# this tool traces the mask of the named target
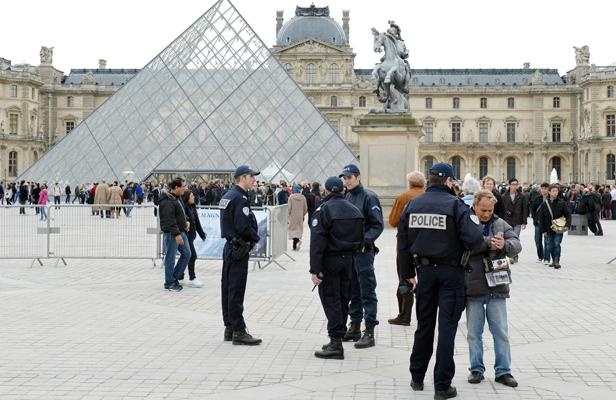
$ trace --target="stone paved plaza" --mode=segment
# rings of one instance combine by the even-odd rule
[[[326,341],[324,317],[316,291],[312,292],[307,267],[309,242],[306,237],[295,262],[282,260],[287,272],[273,266],[249,273],[245,317],[252,333],[265,339],[261,347],[234,346],[222,340],[223,331],[219,303],[220,262],[198,261],[197,272],[206,287],[174,293],[163,291],[163,271],[146,260],[68,260],[68,267],[45,259],[44,265],[30,268],[31,260],[0,260],[0,399],[303,399],[430,399],[433,395],[431,372],[426,378],[426,390],[415,394],[409,387],[408,359],[416,325],[414,315],[411,327],[389,326],[385,320],[396,314],[394,248],[394,230],[386,230],[378,242],[381,252],[376,261],[380,325],[376,328],[377,347],[358,351],[347,343],[344,361],[315,359],[312,352]],[[522,233],[524,249],[520,263],[514,266],[509,318],[513,357],[513,374],[521,384],[516,390],[494,383],[492,347],[489,334],[483,335],[486,342],[486,380],[478,386],[466,383],[468,356],[463,315],[456,341],[456,381],[460,399],[616,399],[616,264],[607,264],[616,254],[616,222],[604,222],[605,237],[564,237],[562,267],[559,272],[536,263],[532,228]],[[14,240],[6,231],[3,241]]]

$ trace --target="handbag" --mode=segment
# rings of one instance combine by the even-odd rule
[[[556,219],[554,219],[553,213],[550,205],[549,203],[546,199],[545,202],[547,206],[552,219],[552,223],[550,227],[555,233],[561,234],[567,231],[568,229],[566,225],[567,222],[565,217],[560,217]]]

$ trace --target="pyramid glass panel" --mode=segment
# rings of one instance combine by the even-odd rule
[[[74,184],[105,180],[121,179],[127,171],[133,171],[136,179],[144,179],[156,172],[204,172],[231,171],[243,163],[264,171],[263,177],[270,180],[321,180],[340,171],[345,164],[357,161],[350,150],[231,3],[227,0],[219,0],[130,80],[23,174],[22,179],[42,182],[61,181]]]

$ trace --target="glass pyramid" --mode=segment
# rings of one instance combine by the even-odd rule
[[[158,171],[231,171],[243,163],[266,172],[262,179],[272,181],[323,180],[330,175],[337,175],[345,164],[357,162],[356,158],[323,116],[228,0],[220,0],[132,78],[19,178],[39,182],[63,181],[77,184],[102,180],[123,180],[128,170],[134,172],[130,179],[143,179]]]

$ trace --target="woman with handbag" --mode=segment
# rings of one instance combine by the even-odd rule
[[[558,185],[550,185],[548,198],[544,200],[545,207],[541,207],[540,216],[540,223],[543,234],[546,238],[546,253],[551,255],[552,262],[549,266],[560,270],[561,243],[564,235],[571,225],[571,215],[565,201],[559,198],[559,189]]]

